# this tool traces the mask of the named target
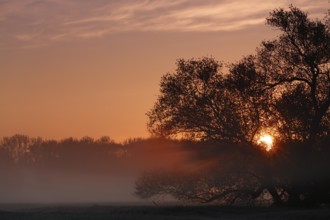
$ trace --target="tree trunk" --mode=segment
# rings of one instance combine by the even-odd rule
[[[277,192],[276,188],[273,186],[268,186],[267,189],[269,193],[270,193],[272,197],[274,202],[274,206],[282,206],[283,204],[283,202],[281,198]]]

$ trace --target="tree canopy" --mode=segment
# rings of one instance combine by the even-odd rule
[[[190,187],[188,191],[181,190],[182,183],[165,181],[164,176],[156,178],[149,174],[141,177],[137,184],[137,193],[145,197],[161,194],[171,194],[180,199],[198,198],[207,192],[209,196],[199,199],[199,201],[227,201],[235,202],[244,197],[248,201],[265,198],[265,190],[275,204],[312,204],[330,202],[330,165],[326,158],[330,155],[329,145],[330,117],[330,21],[329,14],[322,20],[311,20],[308,14],[291,5],[289,10],[279,9],[273,10],[266,20],[267,24],[277,29],[282,33],[275,39],[262,42],[253,55],[249,55],[238,62],[228,65],[208,57],[187,60],[178,59],[176,71],[163,76],[160,85],[160,94],[154,106],[147,114],[149,118],[148,128],[154,136],[182,137],[214,147],[230,149],[225,152],[220,151],[219,164],[207,178],[198,175],[200,184]],[[276,138],[276,145],[272,151],[267,154],[257,146],[256,140],[262,132],[268,132]],[[158,190],[149,191],[148,182],[159,186]],[[246,166],[236,166],[243,160]],[[217,179],[216,184],[211,186],[207,183],[214,183],[213,178]],[[231,161],[232,165],[226,164],[222,161]],[[222,176],[222,181],[218,181],[218,176]]]

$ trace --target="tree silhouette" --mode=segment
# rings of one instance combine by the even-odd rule
[[[186,60],[180,59],[177,63],[177,69],[175,73],[163,76],[161,82],[161,94],[153,109],[147,113],[149,117],[149,128],[152,133],[156,135],[167,136],[185,136],[197,140],[213,141],[218,142],[222,141],[237,142],[250,142],[260,126],[260,120],[261,114],[259,106],[259,101],[252,96],[248,97],[229,82],[230,78],[220,71],[223,64],[216,61],[212,58],[206,58]]]
[[[283,32],[277,40],[263,42],[262,46],[259,50],[256,60],[258,64],[260,73],[267,76],[266,84],[271,89],[274,95],[280,95],[279,99],[274,98],[276,103],[275,107],[275,111],[279,112],[280,117],[278,119],[282,123],[281,127],[285,134],[291,133],[294,135],[289,138],[308,140],[312,144],[317,136],[329,131],[329,125],[330,86],[330,69],[329,65],[330,53],[330,36],[329,17],[323,22],[318,20],[313,21],[308,18],[307,14],[296,8],[291,6],[289,11],[285,11],[281,9],[273,11],[266,22],[272,26],[277,28]],[[299,109],[299,113],[295,110]]]
[[[280,30],[281,34],[274,40],[262,42],[255,55],[248,56],[236,63],[226,66],[212,58],[178,60],[176,71],[162,77],[160,87],[160,95],[153,108],[147,114],[149,118],[148,126],[151,133],[157,136],[188,138],[207,147],[226,149],[216,153],[219,166],[207,169],[214,170],[204,175],[183,172],[179,175],[148,173],[138,180],[136,186],[137,194],[143,197],[149,197],[159,194],[170,194],[177,198],[205,202],[217,201],[221,203],[254,202],[270,197],[275,205],[289,204],[294,205],[311,205],[330,202],[330,164],[327,159],[330,155],[329,144],[330,116],[330,23],[329,14],[323,21],[310,19],[307,14],[295,7],[290,6],[289,10],[277,9],[271,12],[267,20],[267,24]],[[277,139],[275,149],[266,154],[255,142],[259,132],[269,129]],[[190,183],[195,178],[195,184]]]

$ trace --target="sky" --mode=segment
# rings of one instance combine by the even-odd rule
[[[323,18],[329,8],[330,4],[328,0],[281,0],[277,1],[259,0],[134,0],[70,0],[0,0],[0,137],[17,134],[24,134],[34,137],[38,136],[48,139],[62,139],[68,137],[78,137],[89,136],[95,138],[108,136],[117,141],[135,137],[148,137],[146,112],[151,109],[158,96],[160,79],[162,75],[175,70],[175,61],[180,58],[188,59],[209,56],[228,62],[236,62],[245,55],[254,53],[256,47],[264,40],[275,38],[280,33],[273,28],[265,25],[265,19],[271,11],[279,7],[286,8],[291,4],[309,13],[312,18]]]

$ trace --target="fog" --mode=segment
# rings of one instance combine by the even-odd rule
[[[122,144],[118,144],[107,138],[96,140],[86,137],[79,140],[70,138],[61,141],[45,140],[32,138],[22,135],[2,139],[0,150],[1,161],[0,166],[0,173],[1,177],[0,186],[0,203],[126,203],[137,203],[144,202],[134,194],[134,184],[137,178],[147,170],[171,170],[188,167],[188,151],[183,149],[178,142],[155,139],[144,140],[140,139],[129,140]]]
[[[318,154],[306,161],[306,155],[302,152],[300,143],[278,143],[274,152],[268,152],[261,147],[232,144],[219,144],[151,138],[147,139],[134,139],[128,140],[123,143],[116,143],[106,136],[96,140],[88,137],[79,139],[69,138],[58,141],[33,138],[22,135],[16,135],[3,138],[0,143],[0,204],[28,204],[71,203],[102,204],[106,203],[117,204],[148,204],[172,202],[174,198],[188,202],[191,191],[204,192],[205,196],[194,202],[213,201],[214,190],[225,190],[234,185],[239,190],[244,190],[248,187],[255,191],[268,192],[267,184],[271,177],[281,181],[290,181],[301,188],[310,183],[315,184],[322,183],[318,189],[323,196],[323,191],[328,185],[329,162],[328,151]],[[272,203],[266,195],[261,193],[261,200],[255,199],[263,204]]]

